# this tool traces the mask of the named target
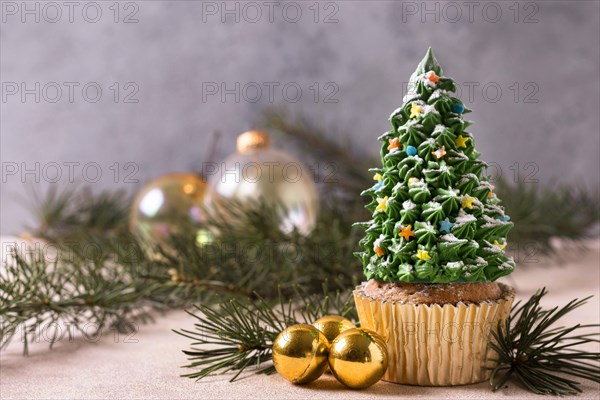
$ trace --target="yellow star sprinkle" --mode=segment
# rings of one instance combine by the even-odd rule
[[[410,113],[410,118],[418,117],[421,115],[422,107],[419,105],[415,103],[412,103]]]
[[[387,210],[388,196],[383,197],[385,198],[377,198],[378,206],[376,207],[376,211],[381,211],[386,212]]]
[[[494,240],[494,246],[495,246],[501,250],[504,250],[506,248],[506,244],[502,244],[500,243],[496,240]]]
[[[464,137],[466,136],[459,135],[455,140],[455,144],[457,147],[457,148],[461,147],[465,148],[467,147],[466,144],[469,139],[469,137]]]
[[[431,257],[428,252],[429,251],[419,249],[417,252],[417,258],[419,258],[421,260],[427,260],[431,259]]]
[[[467,208],[472,209],[473,207],[472,205],[475,200],[473,197],[466,195],[462,198],[461,204],[462,208]]]
[[[411,177],[410,179],[409,177],[408,183],[411,184],[416,184],[420,182],[420,179],[419,179],[415,177]]]
[[[373,178],[373,180],[378,181],[382,180],[382,175],[380,173],[376,173]]]
[[[445,146],[442,146],[441,148],[431,153],[439,159],[445,155],[446,155]]]
[[[403,237],[406,241],[409,241],[411,237],[414,237],[415,235],[416,234],[412,231],[412,227],[413,226],[409,225],[406,227],[401,227],[401,232],[399,232],[399,236]]]

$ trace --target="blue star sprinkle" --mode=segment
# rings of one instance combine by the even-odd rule
[[[440,229],[440,231],[448,233],[450,233],[451,228],[455,225],[449,221],[449,218],[444,219],[446,220],[439,221]]]

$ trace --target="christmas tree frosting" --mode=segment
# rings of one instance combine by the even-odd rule
[[[454,94],[456,86],[452,79],[445,77],[430,48],[410,79],[408,90],[401,107],[394,111],[390,117],[392,129],[380,136],[382,167],[372,169],[375,185],[361,193],[372,198],[367,207],[374,216],[370,221],[357,224],[365,229],[367,235],[359,242],[363,250],[355,254],[362,260],[366,278],[392,282],[430,282],[493,281],[514,271],[514,261],[505,252],[507,234],[513,225],[493,191],[495,187],[482,174],[487,164],[479,159],[472,134],[466,131],[472,122],[463,119],[463,114],[470,112]]]

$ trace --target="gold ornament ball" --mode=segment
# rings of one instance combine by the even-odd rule
[[[130,219],[130,229],[143,243],[151,255],[159,256],[151,252],[152,246],[158,246],[167,251],[173,251],[170,240],[173,235],[191,235],[191,239],[201,244],[207,240],[208,231],[201,228],[205,218],[202,211],[207,186],[201,177],[192,173],[173,173],[158,177],[145,185],[138,193],[133,202]]]
[[[379,381],[386,371],[388,364],[388,357],[387,348],[383,338],[376,333],[366,329],[357,328],[343,331],[333,342],[331,346],[328,360],[330,369],[337,380],[346,386],[353,389],[363,389],[368,387]]]
[[[248,131],[238,136],[237,143],[237,152],[226,158],[220,165],[220,171],[210,179],[206,202],[210,209],[218,210],[221,215],[232,224],[243,224],[237,209],[246,207],[251,208],[260,205],[275,206],[280,220],[279,228],[287,234],[295,229],[303,235],[309,234],[315,228],[319,204],[319,200],[313,174],[308,168],[286,152],[273,148],[268,133],[260,131]]]
[[[318,320],[313,323],[314,328],[315,327],[325,335],[330,344],[332,343],[337,336],[341,333],[349,329],[357,328],[350,320],[343,317],[335,315],[328,315],[318,319]]]
[[[322,375],[327,365],[327,355],[328,343],[325,335],[311,325],[305,324],[300,324],[289,327],[280,333],[274,341],[272,354],[274,366],[279,374],[289,381],[295,384],[305,384],[314,381]]]

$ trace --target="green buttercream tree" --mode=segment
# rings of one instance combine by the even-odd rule
[[[367,207],[373,214],[372,220],[359,224],[366,229],[366,235],[360,242],[363,251],[355,253],[362,261],[367,278],[391,282],[429,282],[440,283],[474,281],[493,281],[514,271],[514,262],[505,252],[507,233],[513,225],[493,191],[489,177],[481,177],[487,164],[479,159],[473,136],[466,130],[472,123],[463,119],[463,114],[470,112],[454,94],[457,86],[452,79],[445,77],[430,48],[412,76],[402,106],[393,112],[390,118],[392,130],[380,136],[382,167],[372,169],[376,183],[361,194],[372,197]]]

